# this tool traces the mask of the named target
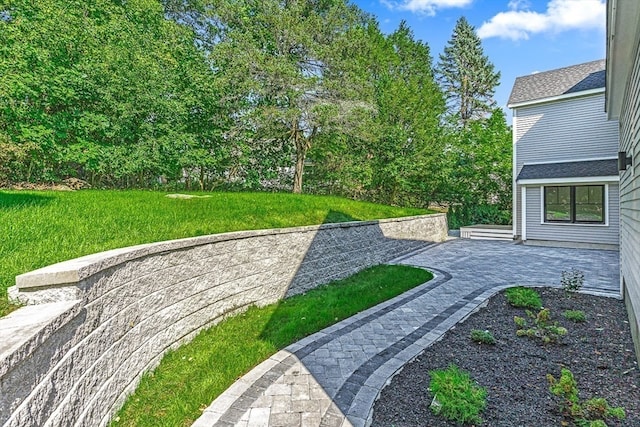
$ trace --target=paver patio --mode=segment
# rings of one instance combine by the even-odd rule
[[[513,243],[459,239],[428,246],[391,262],[427,268],[436,274],[434,279],[397,297],[323,330],[296,343],[279,352],[255,368],[235,383],[208,407],[194,425],[198,427],[223,426],[365,426],[370,418],[374,401],[385,384],[398,370],[499,290],[515,285],[558,285],[562,270],[577,268],[585,273],[584,291],[609,296],[619,297],[619,254],[615,251],[538,247]]]

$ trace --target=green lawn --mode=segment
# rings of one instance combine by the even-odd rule
[[[193,341],[166,355],[156,370],[145,375],[135,393],[128,398],[124,406],[114,418],[111,427],[128,426],[187,426],[192,424],[206,407],[238,378],[258,364],[289,344],[363,310],[402,293],[433,278],[432,273],[414,267],[381,265],[370,268],[348,278],[262,308],[253,307],[243,314],[230,318],[211,328],[200,333]]]
[[[342,198],[270,193],[207,193],[210,197],[183,200],[167,198],[166,193],[147,191],[116,191],[85,190],[76,192],[51,192],[0,191],[0,316],[6,315],[13,307],[7,303],[6,289],[14,284],[16,275],[57,262],[110,249],[151,242],[231,231],[285,227],[357,220],[366,220],[424,214],[426,210],[399,208],[354,201]]]

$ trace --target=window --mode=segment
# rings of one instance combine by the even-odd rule
[[[605,223],[604,200],[604,185],[583,185],[579,186],[544,186],[544,216],[545,222],[578,223]]]

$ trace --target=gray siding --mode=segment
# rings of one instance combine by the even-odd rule
[[[620,174],[620,197],[621,237],[620,241],[621,275],[625,284],[625,299],[629,312],[636,349],[636,353],[640,359],[640,338],[637,333],[640,328],[640,267],[640,108],[640,52],[637,51],[633,69],[622,108],[622,113],[620,118],[621,130],[620,149],[633,156],[633,166]]]
[[[618,122],[608,121],[604,108],[604,93],[584,97],[561,100],[548,103],[516,108],[514,112],[515,146],[516,155],[514,176],[517,177],[524,163],[558,162],[617,157],[618,148]],[[514,219],[517,225],[516,234],[521,235],[521,189],[517,187],[514,197],[516,214]]]
[[[527,240],[549,240],[614,245],[618,245],[619,241],[619,201],[618,196],[619,190],[618,185],[613,184],[609,184],[609,203],[607,207],[608,211],[609,221],[608,226],[600,225],[552,224],[542,223],[541,190],[540,186],[528,186],[526,192],[527,203],[526,210],[527,228],[526,233]]]

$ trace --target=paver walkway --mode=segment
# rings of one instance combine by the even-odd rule
[[[437,274],[434,279],[391,300],[363,312],[289,346],[261,364],[239,380],[212,403],[194,425],[198,427],[223,426],[365,426],[370,418],[374,401],[382,388],[396,372],[497,291],[513,285],[558,285],[562,270],[576,268],[585,272],[585,290],[612,296],[619,296],[619,254],[614,251],[584,250],[527,246],[506,242],[454,240],[445,243],[428,246],[392,262],[426,268]]]

